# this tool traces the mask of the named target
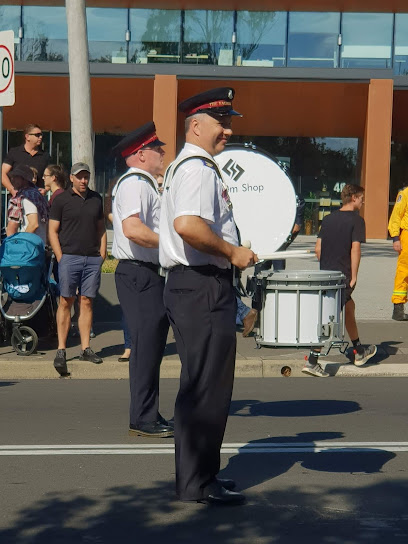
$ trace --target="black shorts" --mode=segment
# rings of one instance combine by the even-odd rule
[[[346,286],[344,290],[342,300],[342,304],[343,306],[352,299],[352,296],[351,296],[354,290],[355,286],[351,287],[350,286],[350,280],[348,279],[346,279]]]

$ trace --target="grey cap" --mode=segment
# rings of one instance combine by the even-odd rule
[[[70,173],[72,174],[70,175],[75,175],[79,173],[81,171],[86,171],[89,173],[91,173],[90,168],[87,164],[82,162],[79,162],[72,165]]]
[[[32,182],[34,174],[30,167],[26,165],[19,164],[9,172],[8,175],[10,178],[17,177],[17,176],[22,178],[26,180],[27,181]]]

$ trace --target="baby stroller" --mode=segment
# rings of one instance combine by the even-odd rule
[[[49,333],[55,333],[56,327],[56,312],[57,308],[56,285],[50,282],[50,278],[54,259],[53,254],[48,267],[46,265],[45,251],[44,244],[41,238],[35,234],[22,232],[16,234],[5,239],[0,247],[0,311],[5,320],[12,323],[11,343],[14,350],[20,355],[28,356],[36,350],[38,343],[38,336],[34,329],[23,323],[32,318],[46,305]]]

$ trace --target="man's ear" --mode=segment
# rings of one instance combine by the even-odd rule
[[[195,135],[198,136],[200,135],[201,129],[200,120],[195,117],[191,120],[190,124],[190,128]]]

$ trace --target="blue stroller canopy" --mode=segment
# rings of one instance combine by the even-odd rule
[[[31,301],[41,297],[44,293],[45,287],[44,283],[45,263],[45,248],[42,239],[36,234],[22,232],[6,238],[0,248],[0,271],[3,278],[3,286],[5,290],[14,300],[25,301]]]

